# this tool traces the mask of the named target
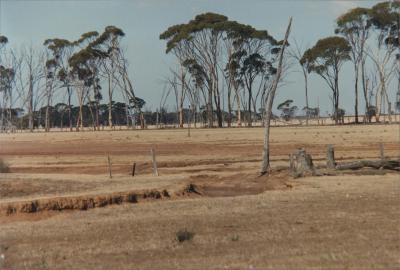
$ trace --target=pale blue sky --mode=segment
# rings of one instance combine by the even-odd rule
[[[41,47],[45,39],[57,37],[73,40],[78,38],[82,33],[95,30],[101,33],[106,25],[114,25],[123,29],[126,35],[123,40],[123,45],[127,47],[131,76],[134,82],[136,94],[146,100],[149,107],[155,108],[159,102],[163,86],[160,81],[168,74],[168,68],[172,61],[172,57],[165,55],[165,43],[158,38],[160,33],[170,25],[186,22],[198,14],[209,11],[223,14],[234,20],[251,25],[260,29],[267,29],[276,39],[282,39],[290,16],[293,16],[293,29],[290,37],[305,45],[313,45],[319,39],[333,34],[336,17],[350,8],[357,6],[371,7],[378,1],[310,1],[294,0],[290,1],[258,0],[241,1],[237,0],[140,0],[126,1],[121,0],[107,1],[92,0],[74,1],[67,0],[59,1],[22,1],[0,0],[0,33],[8,37],[10,42],[8,47],[16,47],[23,43]],[[282,101],[289,97],[295,100],[296,105],[303,108],[304,102],[303,78],[296,67],[287,77],[287,84],[279,90],[276,102]],[[315,75],[310,76],[310,105],[316,106],[318,98],[323,112],[331,110],[331,103],[328,97],[330,91],[323,80]],[[348,113],[353,113],[354,92],[353,87],[353,75],[350,62],[344,68],[341,74],[341,107],[345,108]],[[389,94],[394,98],[395,90],[391,89]],[[169,109],[173,108],[173,98]]]

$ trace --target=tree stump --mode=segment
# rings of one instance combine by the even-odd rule
[[[336,165],[336,163],[334,155],[334,150],[333,145],[328,145],[327,148],[327,168],[330,169],[335,169]]]
[[[299,177],[303,177],[307,175],[313,175],[315,174],[315,170],[312,159],[311,155],[306,153],[307,152],[303,149],[299,149],[289,155],[289,169],[292,176],[296,178]]]

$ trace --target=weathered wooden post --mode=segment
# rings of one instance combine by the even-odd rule
[[[109,177],[112,178],[112,168],[111,159],[109,155],[108,156],[108,165],[109,173]]]
[[[151,148],[152,163],[153,165],[153,175],[155,176],[159,176],[157,165],[156,159],[155,152],[153,148]]]
[[[385,159],[384,151],[384,147],[383,143],[380,143],[380,158],[383,162]]]
[[[136,163],[134,162],[132,166],[132,177],[135,175]]]
[[[334,150],[333,145],[330,145],[330,143],[327,147],[327,168],[330,169],[335,169],[336,165],[334,154]]]

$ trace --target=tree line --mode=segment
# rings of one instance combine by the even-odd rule
[[[75,41],[58,38],[46,39],[43,44],[43,51],[31,47],[18,50],[6,48],[8,38],[0,35],[0,79],[1,115],[0,124],[3,129],[11,124],[32,130],[42,125],[46,131],[55,126],[80,129],[85,126],[90,126],[97,131],[101,126],[128,125],[145,127],[145,123],[169,123],[176,121],[182,128],[186,118],[204,123],[209,127],[223,127],[225,121],[229,127],[235,121],[238,126],[245,124],[249,126],[266,116],[266,106],[274,84],[278,87],[283,84],[294,62],[302,72],[304,79],[305,106],[302,108],[307,119],[319,115],[319,108],[312,108],[309,104],[309,86],[308,77],[312,72],[325,81],[330,93],[333,119],[338,123],[346,112],[340,107],[340,76],[343,65],[347,62],[352,63],[354,74],[354,101],[355,122],[360,123],[359,112],[363,111],[367,122],[374,116],[379,123],[382,112],[386,111],[390,114],[395,109],[400,110],[400,1],[389,1],[379,3],[370,8],[357,7],[349,10],[337,18],[333,36],[322,38],[309,48],[302,48],[296,41],[285,44],[289,48],[283,52],[280,75],[277,82],[277,69],[283,42],[264,29],[257,29],[252,26],[231,20],[226,16],[210,12],[198,15],[188,22],[170,26],[158,37],[166,43],[166,53],[177,59],[165,81],[166,85],[156,112],[143,112],[145,101],[135,95],[133,81],[128,72],[129,64],[121,41],[125,35],[122,29],[114,26],[107,26],[101,34],[96,31],[84,33]],[[290,119],[298,110],[297,106],[291,106],[293,100],[289,99],[277,106],[285,119]],[[176,112],[167,112],[165,104],[170,94],[175,96]],[[397,80],[397,101],[390,100],[389,93],[390,87],[396,84],[393,79]],[[360,108],[359,91],[363,99],[364,108]],[[124,100],[114,101],[117,92]],[[107,96],[107,102],[102,102],[103,96]]]

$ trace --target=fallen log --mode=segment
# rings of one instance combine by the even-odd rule
[[[355,170],[360,169],[365,167],[369,167],[377,169],[384,169],[400,171],[400,161],[398,160],[360,160],[358,161],[338,163],[337,163],[335,167],[336,170]]]

